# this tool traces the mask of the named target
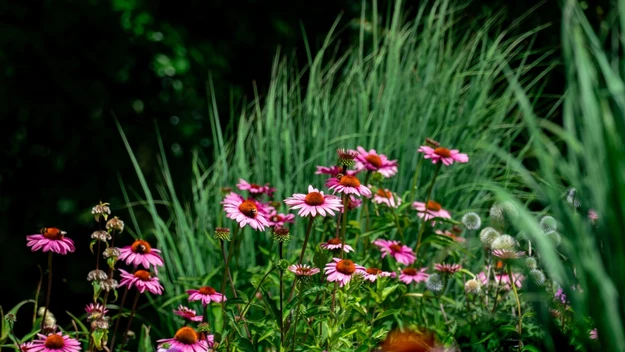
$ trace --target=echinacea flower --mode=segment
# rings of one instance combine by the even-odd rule
[[[320,272],[320,270],[321,269],[312,267],[312,269],[309,265],[303,264],[299,264],[295,265],[289,265],[288,270],[298,276],[311,276],[316,274]]]
[[[163,260],[158,253],[162,252],[154,247],[153,249],[147,241],[138,239],[131,246],[127,246],[120,249],[119,260],[123,260],[128,265],[133,265],[137,266],[140,265],[147,269],[153,268],[155,273],[158,273],[158,267],[163,266],[164,264]]]
[[[416,256],[411,248],[397,241],[378,239],[373,242],[373,244],[379,247],[382,252],[381,258],[383,258],[388,255],[392,256],[396,261],[404,265],[410,265],[416,260]]]
[[[509,249],[496,249],[492,251],[493,255],[500,258],[504,260],[508,260],[517,259],[525,255],[525,251],[517,251]]]
[[[343,245],[340,239],[338,238],[333,238],[322,244],[321,243],[320,247],[328,250],[334,251],[337,250],[341,251],[341,247],[346,253],[348,253],[354,249],[352,247],[346,244]]]
[[[325,184],[329,189],[334,191],[334,193],[338,192],[344,194],[352,194],[360,196],[371,197],[371,191],[365,186],[360,183],[359,179],[355,176],[348,175],[344,175],[339,179],[333,177],[327,180]]]
[[[499,285],[503,285],[503,289],[510,290],[510,279],[507,273],[493,275],[495,276],[495,284]],[[522,283],[525,278],[523,274],[512,273],[513,279],[517,288],[522,288]],[[476,277],[483,285],[488,285],[490,280],[489,279],[484,272],[480,272]]]
[[[138,289],[140,293],[144,293],[147,289],[152,294],[162,295],[163,291],[163,288],[159,281],[157,277],[151,275],[148,271],[142,270],[137,270],[133,273],[130,273],[122,269],[119,269],[122,280],[120,281],[119,286],[126,286],[130,289],[133,285]]]
[[[444,274],[448,274],[450,275],[455,273],[462,269],[461,265],[457,264],[450,264],[446,263],[442,264],[438,263],[434,265],[434,269],[439,272]]]
[[[341,167],[335,165],[330,167],[319,166],[315,167],[317,168],[315,174],[326,174],[331,176],[332,177],[336,177],[340,174],[343,174],[343,171]],[[347,175],[355,175],[361,170],[348,170],[344,173]]]
[[[318,190],[311,185],[309,185],[307,194],[295,194],[291,197],[287,198],[283,201],[293,209],[299,209],[298,215],[303,217],[308,216],[315,216],[319,215],[324,217],[329,214],[330,215],[335,216],[334,211],[339,211],[342,207],[341,201],[336,197],[324,195],[324,192]]]
[[[244,200],[239,196],[233,193],[232,193],[227,196],[222,203],[227,214],[227,217],[231,219],[236,220],[241,228],[249,224],[254,230],[262,231],[269,226],[266,216],[262,211],[259,211],[259,207],[256,201],[250,199]]]
[[[285,225],[285,223],[294,223],[295,214],[283,214],[279,213],[278,214],[276,210],[274,210],[268,215],[267,219],[269,226],[276,227],[281,227]]]
[[[400,281],[406,284],[409,284],[413,282],[417,283],[426,281],[429,276],[430,275],[424,272],[428,269],[426,268],[417,269],[409,267],[402,270],[402,272],[399,277]]]
[[[79,352],[82,350],[81,345],[79,341],[70,337],[59,332],[60,333],[51,334],[47,335],[37,334],[40,339],[35,339],[29,347],[28,351],[35,352],[52,352],[56,351],[65,352]]]
[[[353,261],[347,259],[333,258],[333,261],[327,264],[324,269],[327,276],[328,274],[327,280],[330,282],[339,282],[339,286],[342,287],[346,284],[350,282],[352,278],[355,274],[359,274],[367,270],[364,267],[354,263]]]
[[[595,329],[590,330],[589,333],[589,338],[593,340],[597,340],[598,339],[598,335],[596,327]]]
[[[377,154],[376,150],[372,149],[367,152],[364,148],[359,146],[357,149],[358,153],[356,156],[356,169],[365,169],[369,171],[375,171],[379,173],[386,178],[391,177],[397,173],[398,169],[396,160],[388,160],[387,156],[382,154]]]
[[[459,243],[463,243],[467,240],[463,237],[458,236],[453,233],[453,232],[446,230],[445,231],[441,230],[435,230],[434,232],[439,235],[448,237],[455,241]]]
[[[220,303],[226,300],[226,297],[222,294],[218,292],[213,288],[208,286],[201,286],[198,290],[192,289],[185,291],[190,295],[188,299],[190,301],[201,301],[203,306],[205,306],[212,302]]]
[[[241,178],[239,178],[239,182],[236,186],[241,190],[243,190],[247,191],[252,194],[263,194],[266,192],[267,186],[263,186],[258,184],[252,183],[250,183],[245,180]]]
[[[105,315],[108,311],[108,309],[103,305],[99,303],[93,304],[95,303],[90,303],[90,304],[86,306],[85,310],[87,314],[87,320],[91,320],[100,318]]]
[[[169,344],[169,350],[176,349],[182,352],[207,352],[210,344],[212,348],[212,341],[210,339],[208,344],[205,339],[201,339],[198,333],[191,327],[186,326],[179,329],[176,333],[173,338],[156,340],[160,349],[164,344]],[[210,338],[213,335],[209,335]]]
[[[452,149],[452,150],[442,147],[433,148],[428,146],[422,146],[416,151],[424,153],[424,159],[431,159],[433,164],[436,164],[440,160],[444,165],[449,166],[455,162],[462,163],[466,163],[469,161],[469,157],[465,154],[461,153],[456,149]]]
[[[384,204],[389,207],[396,208],[402,203],[402,199],[389,190],[385,189],[379,188],[377,192],[373,195],[373,201],[378,204]]]
[[[380,277],[388,277],[392,276],[392,273],[383,271],[377,268],[371,267],[372,268],[367,268],[365,271],[361,272],[365,280],[369,280],[370,282],[374,282]]]
[[[32,251],[42,250],[44,253],[49,251],[63,255],[75,251],[74,242],[65,236],[67,232],[62,231],[57,228],[43,228],[40,234],[37,234],[26,236],[27,240],[27,246],[31,248]]]
[[[34,344],[34,342],[26,342],[19,345],[20,351],[23,352],[30,351],[30,349],[35,347]]]
[[[347,207],[348,211],[351,210],[355,209],[360,207],[362,203],[362,199],[357,198],[353,195],[349,195],[348,199],[347,200]],[[342,208],[341,211],[343,213],[345,209],[346,208]],[[334,196],[338,199],[340,199],[340,197]]]
[[[427,204],[423,202],[414,202],[412,205],[417,211],[418,216],[426,221],[436,218],[443,218],[450,219],[451,217],[450,212],[442,208],[441,204],[432,200],[428,200]]]
[[[193,310],[187,307],[180,305],[179,306],[177,310],[173,310],[174,313],[179,316],[186,320],[197,322],[201,322],[203,320],[203,316],[201,315],[197,315],[195,310]]]

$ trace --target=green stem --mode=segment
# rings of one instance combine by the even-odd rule
[[[396,210],[395,212],[395,208],[391,206],[390,208],[395,220],[396,227],[397,227],[400,238],[402,243],[405,243],[403,232],[403,230],[400,225],[398,216]],[[392,197],[394,197],[393,194]]]
[[[251,297],[251,298],[243,309],[241,313],[241,318],[239,319],[243,320],[245,315],[246,314],[248,309],[259,290],[262,285],[262,284],[271,272],[277,268],[278,267],[273,267],[269,270],[268,270],[259,283],[255,291]]]
[[[293,324],[293,333],[292,350],[290,351],[294,352],[295,351],[295,347],[297,328],[297,324],[299,320],[300,316],[300,310],[302,302],[303,296],[303,292],[301,292],[301,287],[297,306],[296,311],[296,316],[295,320]]]
[[[42,266],[38,266],[40,273],[40,279],[38,283],[35,295],[34,303],[33,322],[33,330],[35,327],[36,320],[38,308],[38,299],[41,289],[44,273],[41,267]]]
[[[113,349],[115,342],[116,338],[116,334],[118,330],[124,304],[127,297],[128,291],[128,286],[126,286],[121,300],[118,313],[115,318],[116,320],[111,340],[110,346],[110,350],[113,351]]]
[[[363,212],[365,216],[366,220],[365,227],[365,231],[366,233],[369,229],[369,214],[368,207],[369,203],[367,200],[363,199]],[[367,188],[368,186],[369,179],[372,173],[372,171],[368,171],[365,177],[364,184]],[[358,236],[356,239],[356,246],[358,242]],[[362,212],[361,215],[361,219],[359,220],[362,220]]]
[[[229,268],[230,261],[232,257],[234,250],[234,243],[237,238],[237,235],[240,229],[240,227],[235,225],[235,229],[229,246],[227,259],[226,257],[225,262],[225,268]],[[221,292],[225,292],[225,287],[227,278],[226,274],[222,279]]]
[[[285,345],[284,344],[284,325],[283,294],[283,270],[279,270],[279,303],[280,307],[279,314],[279,318],[280,336],[281,346]],[[278,246],[279,256],[281,262],[283,258],[283,242],[279,242]]]
[[[139,293],[138,289],[134,300],[133,303],[126,330],[123,336],[121,345],[120,350],[120,352],[122,352],[126,342],[129,330],[130,330],[131,324],[136,311],[137,304],[140,296],[140,291]],[[111,346],[111,351],[113,351],[113,346]]]
[[[415,170],[415,172],[411,189],[410,199],[410,203],[414,202],[414,199],[416,192],[418,178],[423,162],[424,158],[421,158]]]
[[[314,221],[314,217],[311,216],[309,219],[309,222],[307,226],[304,242],[301,253],[298,262],[299,265],[303,264],[302,263],[303,259],[307,245],[312,229]],[[288,301],[290,302],[292,299],[295,292],[295,288],[297,280],[294,280],[294,281],[291,288],[291,293],[290,293]]]
[[[522,328],[522,320],[521,307],[515,281],[513,279],[511,267],[508,263],[507,267],[508,269],[508,276],[510,280],[510,284],[514,293],[517,305],[518,315],[519,320],[518,325],[519,340],[520,338],[521,340]]]
[[[438,175],[440,171],[442,163],[437,164],[433,178],[428,189],[426,198],[424,204],[425,204],[424,217],[419,230],[417,244],[415,251],[415,256],[416,254],[418,258],[418,254],[421,244],[422,236],[425,228],[425,224],[429,221],[424,220],[427,218],[428,212],[427,206],[429,201],[430,201],[432,192]]]
[[[52,280],[52,260],[53,252],[51,251],[49,252],[48,261],[48,285],[47,289],[46,302],[43,317],[42,315],[41,329],[43,330],[46,318],[47,313],[49,309],[50,300],[51,296]]]
[[[343,218],[341,230],[341,258],[344,258],[344,256],[345,250],[344,252],[345,240],[346,229],[347,219],[348,205],[349,199],[349,195],[345,194],[343,196]]]

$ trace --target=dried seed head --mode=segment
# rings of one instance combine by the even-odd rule
[[[91,212],[97,222],[99,222],[101,217],[105,220],[104,221],[108,220],[108,217],[111,213],[109,206],[109,203],[104,203],[100,201],[101,202],[97,205],[93,207]]]
[[[103,290],[109,292],[107,291],[115,290],[118,286],[118,284],[117,280],[113,279],[112,277],[101,282],[100,284]]]
[[[471,279],[465,282],[465,292],[469,293],[478,294],[481,292],[481,282],[475,279]]]
[[[495,229],[491,227],[485,227],[480,233],[480,240],[485,247],[490,247],[495,239],[496,239],[502,235]]]
[[[426,280],[425,287],[429,290],[435,293],[442,291],[443,287],[443,281],[440,275],[436,273],[429,275],[428,279]]]
[[[98,270],[93,270],[88,273],[87,279],[89,282],[94,281],[102,281],[107,279],[108,277],[108,275],[102,270],[96,269]]]
[[[122,233],[124,229],[124,222],[121,220],[116,216],[106,222],[106,229],[110,232],[115,231],[118,233]]]
[[[94,330],[101,329],[105,330],[109,329],[109,317],[103,316],[98,319],[93,320],[91,323],[91,329]]]
[[[106,231],[100,230],[97,231],[94,231],[91,235],[91,239],[93,239],[105,242],[112,239],[111,235]]]
[[[103,253],[103,256],[105,259],[112,258],[110,257],[115,258],[119,257],[121,253],[119,248],[115,247],[110,247],[106,249],[105,249]]]
[[[469,212],[462,217],[462,222],[467,229],[472,230],[476,230],[480,228],[481,226],[481,219],[479,215],[477,213],[473,212]]]

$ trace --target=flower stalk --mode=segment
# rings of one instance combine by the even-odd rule
[[[427,194],[425,201],[426,206],[425,210],[425,215],[420,227],[419,230],[416,248],[415,249],[415,253],[418,257],[419,250],[421,245],[422,236],[425,228],[425,224],[429,221],[426,221],[428,211],[427,206],[428,202],[431,200],[431,196],[436,180],[441,168],[442,163],[438,163],[436,167],[433,178],[428,189]]]

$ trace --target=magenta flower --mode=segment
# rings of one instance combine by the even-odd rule
[[[366,271],[364,267],[354,263],[353,261],[347,259],[333,258],[333,261],[327,264],[324,269],[327,276],[328,274],[327,280],[330,282],[339,282],[339,286],[342,287],[349,282],[350,282],[354,274],[360,274]]]
[[[416,260],[416,256],[411,248],[397,241],[378,239],[373,242],[373,244],[379,247],[382,252],[381,258],[383,258],[388,255],[390,255],[398,262],[404,265],[410,265]]]
[[[184,306],[180,305],[179,304],[178,310],[173,310],[174,313],[179,316],[186,320],[197,322],[201,322],[203,320],[203,316],[201,315],[196,315],[196,311]]]
[[[554,296],[555,299],[559,300],[562,304],[566,304],[567,302],[567,298],[562,288],[559,288],[556,292]]]
[[[360,183],[359,179],[355,176],[348,175],[344,175],[339,179],[335,178],[331,178],[327,180],[325,184],[329,189],[334,191],[335,194],[337,192],[345,194],[351,194],[368,197],[371,196],[371,191],[365,186]]]
[[[504,273],[505,274],[495,274],[495,283],[498,285],[502,285],[503,289],[510,290],[510,280],[508,274]],[[518,288],[522,288],[522,282],[525,278],[523,274],[512,273],[512,276],[517,287]],[[484,272],[480,272],[476,277],[483,285],[487,285],[489,283],[489,279]]]
[[[384,154],[379,154],[373,149],[367,152],[364,148],[359,146],[357,149],[358,154],[356,156],[356,169],[360,170],[365,169],[370,171],[374,171],[378,172],[386,178],[388,178],[396,174],[398,170],[396,160],[389,160]]]
[[[322,166],[316,166],[317,170],[316,170],[315,174],[325,174],[330,175],[330,176],[335,178],[338,174],[343,174],[342,169],[341,167],[337,166],[326,167]],[[348,171],[344,174],[351,175],[355,175],[361,170],[346,170]]]
[[[451,150],[441,147],[434,148],[427,146],[421,146],[417,151],[424,153],[424,159],[431,159],[433,164],[436,164],[440,160],[444,165],[449,166],[455,162],[466,163],[470,160],[467,154],[459,153],[459,151],[455,149]]]
[[[295,215],[293,214],[283,214],[279,213],[274,209],[269,215],[267,219],[269,226],[276,227],[280,227],[284,226],[285,223],[294,223],[294,219]]]
[[[212,334],[208,336],[208,344],[205,339],[199,338],[201,337],[192,327],[185,326],[178,330],[173,338],[157,340],[158,348],[166,344],[169,345],[170,350],[174,349],[181,352],[204,352],[208,351],[209,347],[212,348],[214,338]]]
[[[96,304],[92,303],[88,305],[87,305],[85,309],[85,310],[87,314],[87,319],[90,320],[96,319],[101,317],[105,315],[108,313],[108,309],[103,305],[99,303]]]
[[[389,207],[396,208],[402,203],[402,199],[396,195],[388,189],[379,188],[377,192],[373,195],[373,201],[378,204],[384,204]]]
[[[426,221],[436,218],[442,218],[451,219],[451,216],[448,210],[443,209],[441,205],[433,200],[428,200],[427,204],[422,202],[414,202],[412,206],[418,211],[418,216]]]
[[[266,218],[265,210],[259,211],[259,203],[251,199],[245,200],[240,196],[234,193],[227,195],[222,203],[227,214],[227,217],[237,221],[242,229],[245,225],[250,225],[254,230],[263,231],[269,224]]]
[[[220,303],[226,300],[226,297],[222,294],[218,292],[213,288],[208,286],[202,286],[197,290],[193,289],[185,291],[190,295],[188,299],[190,301],[201,301],[203,306],[205,306],[212,302]]]
[[[40,339],[35,339],[32,343],[28,348],[28,351],[35,352],[52,352],[56,351],[65,352],[78,352],[82,351],[81,345],[79,341],[75,339],[71,338],[67,335],[64,335],[60,332],[55,334],[50,334],[46,336],[41,334],[36,334]]]
[[[119,284],[119,288],[125,285],[130,289],[133,285],[138,289],[140,293],[144,293],[147,289],[152,294],[162,295],[163,291],[163,288],[160,283],[158,278],[151,275],[148,271],[142,270],[137,270],[133,273],[130,273],[122,269],[119,269],[122,279]]]
[[[369,280],[370,282],[374,282],[380,277],[388,277],[392,276],[392,273],[383,271],[377,268],[368,268],[363,272],[361,272],[365,280]]]
[[[293,209],[300,209],[297,214],[302,217],[309,216],[315,216],[319,215],[324,217],[329,214],[330,215],[335,216],[334,211],[339,211],[342,207],[340,199],[339,198],[327,195],[310,185],[309,185],[307,194],[293,194],[293,196],[286,199],[283,201]]]
[[[434,265],[435,270],[439,271],[440,273],[447,274],[453,274],[457,272],[462,269],[461,265],[457,264],[442,264],[438,263]]]
[[[21,352],[25,352],[30,350],[30,349],[35,347],[33,342],[27,342],[20,344],[20,346],[19,347]]]
[[[266,194],[270,196],[272,195],[275,190],[275,188],[270,188],[268,183],[263,186],[259,185],[260,184],[248,183],[246,180],[239,178],[239,182],[236,186],[241,190],[245,190],[249,192],[251,194]]]
[[[426,268],[417,269],[409,267],[402,270],[402,272],[399,277],[400,281],[406,284],[409,284],[413,282],[417,283],[426,281],[430,275],[424,272],[428,269]]]
[[[158,273],[158,267],[163,266],[164,264],[163,260],[158,253],[162,252],[156,248],[152,248],[148,242],[143,240],[137,240],[130,246],[120,248],[120,254],[118,259],[124,261],[128,265],[142,266],[146,269],[153,268],[155,273]]]
[[[344,251],[344,252],[348,253],[354,249],[350,246],[346,244],[342,244],[340,239],[338,238],[333,238],[324,243],[323,243],[319,246],[322,248],[333,251],[337,250],[340,251],[341,247]]]
[[[295,275],[300,276],[311,276],[316,274],[320,272],[320,268],[312,268],[308,265],[304,264],[303,265],[297,264],[299,265],[292,265],[288,267],[288,270],[294,273]]]
[[[44,253],[49,251],[63,255],[76,250],[73,241],[70,239],[65,237],[66,232],[62,231],[57,228],[42,228],[41,234],[37,234],[26,236],[27,240],[27,246],[31,248],[32,251],[36,251],[41,249]]]
[[[597,340],[598,339],[598,335],[596,327],[595,329],[590,330],[589,334],[589,338],[593,340]]]
[[[435,230],[434,232],[439,235],[449,237],[455,241],[459,243],[462,243],[466,242],[466,239],[462,237],[458,236],[456,236],[453,232],[446,230],[445,231],[439,230]]]
[[[589,209],[588,214],[588,219],[594,224],[598,219],[598,213],[593,209]]]

